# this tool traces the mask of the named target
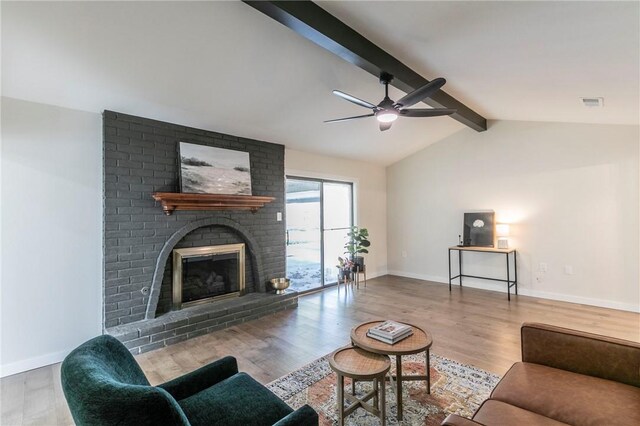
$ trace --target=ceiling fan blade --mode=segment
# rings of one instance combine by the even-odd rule
[[[402,109],[399,111],[401,116],[406,117],[432,117],[448,115],[454,114],[458,110],[452,109],[439,108],[437,109]]]
[[[431,96],[439,90],[447,81],[443,78],[436,78],[428,83],[406,95],[396,102],[394,106],[401,107],[408,107],[413,105]]]
[[[377,106],[368,102],[355,97],[346,93],[342,92],[338,90],[334,90],[333,93],[338,96],[348,101],[360,106],[371,109],[375,109],[378,107]]]
[[[386,123],[382,122],[380,122],[379,125],[380,131],[385,131],[390,129],[393,123],[391,122]]]
[[[375,116],[374,115],[376,114],[371,113],[373,114],[369,114],[357,116],[347,117],[338,119],[328,120],[324,121],[324,123],[330,123],[346,121],[356,119]]]

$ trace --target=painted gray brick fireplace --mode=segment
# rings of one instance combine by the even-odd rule
[[[268,287],[268,279],[285,276],[285,222],[276,220],[276,212],[284,212],[284,146],[276,144],[247,139],[109,111],[103,113],[104,152],[104,326],[107,332],[119,338],[135,353],[146,351],[262,316],[272,312],[297,307],[297,294],[292,291],[283,296],[276,296]],[[275,197],[274,201],[254,213],[247,211],[176,211],[170,216],[163,214],[162,208],[150,197],[153,192],[178,192],[179,167],[177,145],[181,141],[249,152],[253,194]],[[171,255],[174,248],[194,247],[245,242],[246,248],[246,295],[172,312],[166,302],[171,291]]]

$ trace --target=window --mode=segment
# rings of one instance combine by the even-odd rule
[[[286,177],[286,215],[287,277],[291,279],[291,288],[301,292],[337,283],[337,258],[344,255],[344,247],[349,230],[353,224],[353,187],[352,183],[294,177]]]

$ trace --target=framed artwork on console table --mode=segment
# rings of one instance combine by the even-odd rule
[[[463,246],[494,247],[495,213],[493,212],[478,212],[476,213],[464,213]]]

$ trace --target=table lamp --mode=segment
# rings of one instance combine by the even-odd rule
[[[499,249],[508,249],[509,224],[502,223],[498,223],[496,226],[496,234],[498,238],[497,241],[497,245]]]

